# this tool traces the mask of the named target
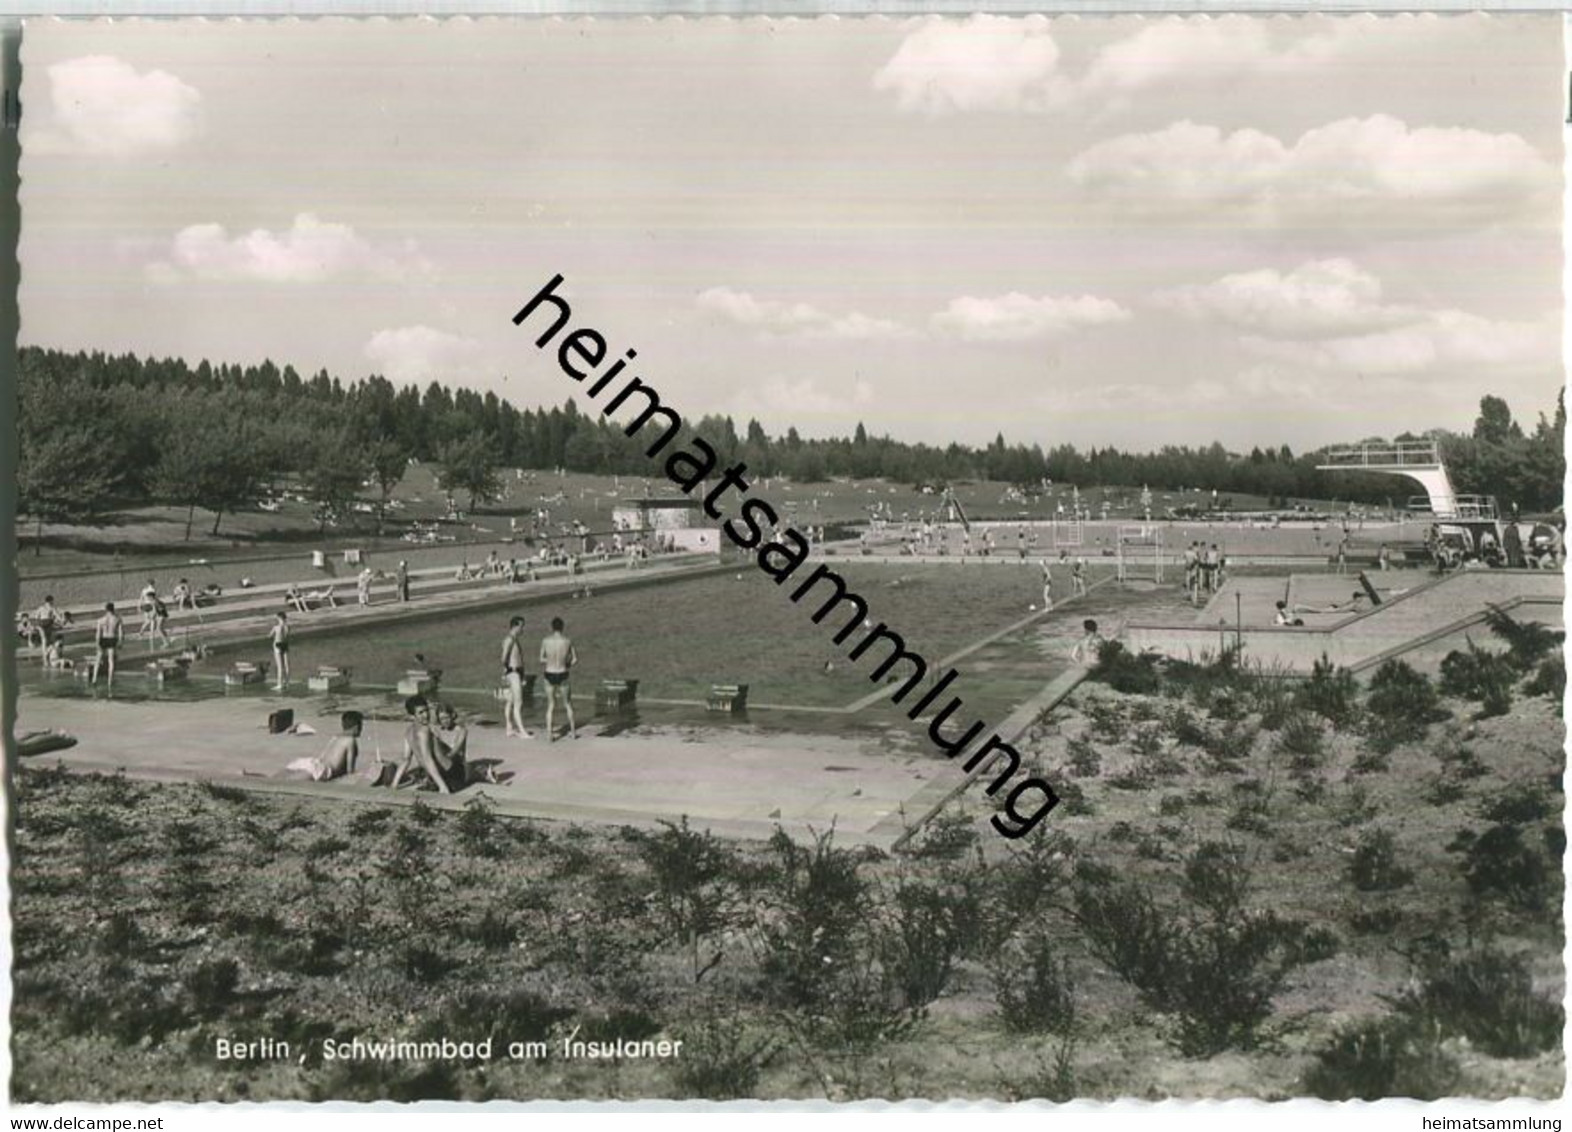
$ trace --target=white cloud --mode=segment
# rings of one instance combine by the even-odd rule
[[[1249,332],[1239,339],[1242,345],[1256,354],[1303,366],[1375,374],[1412,373],[1459,365],[1498,365],[1529,361],[1538,356],[1553,361],[1551,328],[1540,322],[1493,320],[1459,310],[1384,303],[1382,282],[1350,260],[1311,261],[1284,274],[1270,269],[1228,275],[1210,284],[1180,288],[1157,296],[1159,302],[1196,319],[1222,322]]]
[[[876,90],[894,92],[902,109],[941,113],[955,111],[1006,111],[1044,109],[1052,102],[1059,51],[1043,20],[976,15],[965,21],[933,20],[910,34],[872,80]]]
[[[1346,222],[1380,216],[1401,222],[1432,213],[1483,218],[1518,215],[1535,197],[1548,200],[1558,181],[1553,167],[1521,136],[1452,128],[1412,127],[1389,115],[1344,119],[1307,131],[1291,145],[1254,129],[1225,133],[1217,127],[1184,120],[1152,133],[1123,135],[1094,145],[1070,161],[1068,175],[1090,195],[1134,213],[1215,215],[1216,208],[1234,206],[1256,222],[1284,219]]]
[[[1100,48],[1079,77],[1060,70],[1060,50],[1045,20],[977,15],[967,20],[932,20],[910,33],[873,79],[875,89],[895,94],[900,109],[933,113],[974,111],[1041,112],[1079,108],[1091,103],[1103,108],[1127,102],[1132,95],[1164,87],[1238,80],[1248,76],[1292,73],[1331,60],[1369,31],[1352,20],[1337,20],[1326,34],[1298,38],[1280,48],[1271,41],[1267,20],[1243,15],[1171,17],[1144,21],[1139,29]]]
[[[381,374],[391,381],[399,383],[451,376],[454,368],[466,368],[473,363],[478,347],[476,341],[422,325],[378,330],[366,343],[363,352]]]
[[[933,315],[932,322],[937,329],[970,340],[1026,340],[1062,334],[1078,328],[1126,321],[1131,313],[1110,300],[1087,295],[1068,297],[1042,296],[1037,298],[1013,291],[1005,295],[988,298],[965,296],[952,300],[944,310]]]
[[[1314,341],[1298,341],[1248,336],[1240,340],[1245,347],[1263,355],[1303,365],[1372,374],[1404,374],[1462,365],[1505,365],[1543,359],[1547,365],[1555,364],[1554,335],[1540,323],[1491,320],[1454,309],[1431,312],[1424,322],[1375,333]]]
[[[28,145],[43,151],[119,157],[174,149],[194,136],[200,127],[201,93],[162,69],[140,72],[113,56],[85,56],[53,64],[47,68],[53,124],[32,135]]]
[[[173,282],[185,277],[213,280],[247,280],[282,284],[313,283],[350,272],[363,272],[391,278],[407,278],[425,273],[430,267],[417,253],[411,240],[394,249],[375,247],[346,225],[322,221],[308,213],[301,213],[289,229],[278,234],[261,228],[231,238],[222,225],[212,223],[189,226],[174,236],[168,258],[149,265],[148,274],[156,282]]]
[[[1425,318],[1425,312],[1409,307],[1383,305],[1381,280],[1345,258],[1308,262],[1286,273],[1268,269],[1227,275],[1209,284],[1177,288],[1157,295],[1157,302],[1194,318],[1219,320],[1244,329],[1288,337],[1335,336],[1384,328]]]
[[[768,334],[791,335],[853,340],[889,339],[908,336],[912,332],[899,322],[871,317],[857,312],[837,317],[806,303],[788,303],[759,299],[750,294],[725,287],[715,287],[701,293],[696,301],[700,309],[732,323]]]
[[[767,422],[784,423],[799,426],[804,424],[840,427],[854,415],[873,403],[875,395],[871,383],[861,379],[854,381],[846,392],[822,388],[814,378],[772,377],[741,391],[733,400],[733,413],[743,417],[755,417]]]

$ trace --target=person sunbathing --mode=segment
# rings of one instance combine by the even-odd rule
[[[314,781],[325,781],[353,774],[358,760],[359,749],[358,745],[363,725],[363,717],[360,712],[348,711],[341,715],[341,731],[319,755],[295,760],[286,766],[286,770],[304,772]]]

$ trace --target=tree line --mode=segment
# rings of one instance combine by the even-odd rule
[[[117,508],[155,503],[187,508],[187,538],[198,509],[210,512],[215,535],[225,515],[250,504],[287,479],[315,503],[323,520],[370,495],[380,524],[411,458],[434,464],[445,491],[467,494],[471,507],[498,494],[502,468],[557,468],[590,473],[649,475],[652,467],[641,446],[605,417],[580,413],[571,400],[559,407],[521,410],[495,394],[431,383],[398,387],[379,375],[347,384],[323,371],[309,378],[268,361],[248,366],[24,347],[19,353],[19,510],[35,523],[86,521]],[[1221,446],[1166,446],[1149,453],[1007,443],[1001,433],[987,446],[917,444],[869,434],[860,423],[851,437],[804,439],[794,427],[772,438],[756,419],[739,430],[730,416],[710,415],[692,424],[726,463],[744,461],[754,475],[783,475],[804,483],[843,475],[932,485],[987,478],[1031,487],[1044,481],[1154,490],[1192,489],[1263,496],[1280,507],[1292,499],[1344,499],[1376,504],[1408,494],[1387,477],[1316,471],[1320,451],[1296,454],[1286,446],[1233,453]],[[1495,495],[1528,511],[1548,510],[1562,503],[1564,403],[1526,432],[1499,397],[1486,396],[1472,434],[1407,434],[1393,439],[1437,439],[1460,491]]]

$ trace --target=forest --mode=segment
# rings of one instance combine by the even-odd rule
[[[423,389],[374,376],[347,383],[322,371],[309,378],[268,361],[248,366],[24,347],[18,354],[19,511],[33,524],[85,522],[114,510],[157,503],[187,508],[188,530],[198,508],[211,513],[215,533],[225,514],[251,505],[276,484],[289,480],[329,516],[370,495],[384,521],[386,505],[412,458],[434,463],[445,489],[474,507],[497,494],[503,468],[564,468],[571,471],[648,476],[652,468],[639,443],[626,437],[619,422],[580,412],[574,404],[522,410],[496,395],[431,382]],[[934,485],[984,479],[1032,487],[1044,482],[1162,490],[1187,489],[1259,496],[1282,508],[1297,498],[1398,504],[1390,477],[1316,471],[1320,450],[1295,454],[1287,445],[1233,453],[1216,443],[1206,447],[1164,446],[1145,453],[1007,441],[1001,433],[986,447],[921,445],[871,433],[860,423],[851,437],[803,438],[794,427],[772,437],[756,419],[739,426],[730,416],[709,415],[691,423],[728,464],[743,460],[755,476],[779,475],[802,483],[849,476]],[[1484,396],[1472,433],[1404,433],[1391,440],[1437,439],[1459,492],[1488,494],[1531,515],[1561,508],[1564,473],[1565,395],[1527,431],[1500,397]],[[1349,436],[1349,444],[1383,438]]]

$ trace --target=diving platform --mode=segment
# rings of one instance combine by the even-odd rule
[[[1322,471],[1352,471],[1402,475],[1418,483],[1426,495],[1409,498],[1409,510],[1428,514],[1437,520],[1476,520],[1493,521],[1498,518],[1495,501],[1491,497],[1479,495],[1458,495],[1454,488],[1434,440],[1366,444],[1327,451],[1316,468]]]

